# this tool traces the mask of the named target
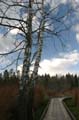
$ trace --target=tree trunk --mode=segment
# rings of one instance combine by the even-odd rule
[[[38,38],[38,43],[37,54],[34,66],[33,75],[32,73],[32,78],[34,82],[34,84],[35,84],[37,77],[39,66],[39,65],[41,58],[42,51],[43,43],[43,39],[44,25],[44,17],[41,22],[39,27]],[[41,9],[42,12],[41,13],[43,18],[43,10],[44,0],[42,0],[42,4]]]
[[[29,79],[29,72],[30,64],[32,45],[32,15],[31,11],[32,7],[32,3],[31,0],[29,0],[29,10],[27,22],[28,23],[27,27],[27,31],[29,32],[26,33],[25,48],[24,57],[23,66],[22,77],[20,81],[20,85],[19,90],[20,91],[19,94],[17,112],[17,117],[18,119],[16,120],[33,120],[32,111],[32,99],[31,95],[32,97],[32,92],[30,86],[28,85]]]
[[[17,112],[17,120],[33,120],[33,116],[32,113],[33,115],[32,110],[32,92],[30,87],[29,86],[25,94],[22,93],[22,95],[20,95],[18,100],[18,104],[17,109],[18,107]]]

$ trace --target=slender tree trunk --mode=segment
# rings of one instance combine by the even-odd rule
[[[42,21],[39,28],[38,37],[38,41],[37,54],[34,66],[34,69],[32,75],[32,93],[33,97],[32,95],[32,101],[34,101],[34,89],[36,82],[38,78],[37,79],[38,75],[39,63],[40,63],[42,51],[43,43],[43,39],[44,25],[44,21]],[[43,3],[42,5],[42,13],[43,11]],[[43,1],[44,0],[42,0],[42,1]]]
[[[29,10],[27,22],[27,24],[28,22],[27,27],[26,37],[25,44],[24,59],[23,64],[22,77],[20,81],[20,85],[19,90],[20,91],[19,96],[18,107],[19,105],[18,112],[18,120],[31,120],[33,119],[32,114],[32,106],[31,97],[32,95],[30,86],[28,86],[29,79],[29,75],[30,61],[31,55],[32,41],[32,4],[31,0],[29,0],[29,5],[28,10]]]
[[[32,78],[34,82],[35,85],[35,80],[36,82],[38,72],[40,60],[41,60],[42,51],[43,43],[43,38],[44,26],[45,22],[44,21],[44,17],[41,22],[40,25],[38,35],[38,43],[37,54],[34,66],[33,74]],[[43,18],[43,16],[44,12],[43,8],[44,4],[44,0],[42,0],[42,4],[41,8],[42,12],[41,13]]]
[[[27,26],[27,30],[25,44],[24,58],[23,65],[23,67],[21,80],[20,85],[20,91],[21,91],[25,92],[26,90],[25,91],[26,87],[27,82],[28,84],[29,79],[29,75],[30,61],[31,55],[32,41],[32,14],[31,10],[32,8],[32,4],[31,0],[29,0],[29,8],[27,9],[29,9],[28,13],[29,11],[28,15],[27,24],[28,22]]]
[[[37,56],[35,61],[33,74],[32,78],[34,82],[35,85],[35,80],[36,82],[38,72],[40,60],[41,60],[42,48],[43,44],[43,40],[42,35],[43,37],[43,31],[41,31],[43,30],[39,31],[38,36],[38,45]]]

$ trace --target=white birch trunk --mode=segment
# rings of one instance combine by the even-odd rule
[[[27,30],[25,44],[24,58],[23,65],[22,76],[20,82],[20,88],[19,86],[20,91],[21,91],[25,90],[26,86],[26,82],[27,84],[29,80],[29,75],[30,61],[31,55],[32,41],[32,10],[31,12],[32,8],[32,2],[33,1],[29,0],[29,6],[28,7],[29,10],[28,13],[29,11],[28,16],[27,24],[28,22],[27,26]]]
[[[34,66],[33,74],[32,78],[34,82],[33,81],[34,85],[37,77],[39,66],[39,64],[41,60],[42,51],[43,43],[43,39],[44,25],[44,19],[43,19],[40,26],[38,34],[38,42],[37,55]],[[44,4],[44,0],[42,0],[42,7],[41,8],[42,12],[42,16],[43,18],[44,10],[43,11]]]

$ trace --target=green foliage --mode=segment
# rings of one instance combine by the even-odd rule
[[[50,77],[50,75],[48,75],[38,76],[38,82],[43,85],[45,86],[43,87],[47,87],[47,88],[59,91],[62,91],[67,89],[71,89],[77,87],[78,87],[79,79],[79,77],[76,75],[74,75],[69,73],[67,74],[64,76],[65,75],[59,76],[58,75]]]
[[[0,84],[12,83],[12,84],[19,81],[19,77],[17,75],[12,68],[11,70],[10,68],[9,72],[6,68],[6,71],[5,69],[3,73],[4,74],[0,73]]]
[[[49,100],[47,99],[44,101],[43,101],[42,105],[41,103],[38,109],[34,112],[34,120],[40,120],[41,117],[47,105]]]
[[[76,120],[79,120],[79,107],[75,106],[75,104],[74,99],[66,99],[65,102],[68,107],[73,114],[76,118]]]

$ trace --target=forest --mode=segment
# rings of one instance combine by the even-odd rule
[[[35,85],[34,92],[34,97],[33,108],[34,120],[39,120],[41,113],[44,109],[44,108],[51,97],[60,97],[69,96],[73,96],[75,100],[77,105],[79,105],[79,101],[78,103],[79,97],[78,93],[79,89],[78,91],[79,83],[79,76],[68,73],[68,74],[62,76],[56,75],[51,77],[51,76],[47,74],[43,75],[42,76],[38,75],[38,78]],[[20,77],[20,73],[18,70],[16,75],[13,69],[7,70],[7,69],[2,73],[0,73],[0,114],[1,112],[0,117],[1,120],[11,119],[9,120],[14,119],[16,120],[17,119],[16,112],[17,114],[16,108],[17,108],[16,106],[17,96],[19,93],[19,85]],[[31,75],[30,78],[31,80]]]
[[[55,76],[51,76],[48,74],[42,75],[41,77],[39,74],[36,82],[36,84],[41,84],[46,88],[48,88],[54,90],[61,91],[74,88],[77,87],[79,87],[79,77],[76,73],[75,75],[69,73],[65,75],[58,75],[56,74]],[[0,83],[10,83],[8,82],[14,83],[15,82],[16,83],[17,81],[18,85],[21,78],[21,75],[19,70],[15,73],[13,69],[7,70],[7,69],[2,72],[4,73],[0,73]],[[33,75],[30,75],[30,80],[32,76]]]

